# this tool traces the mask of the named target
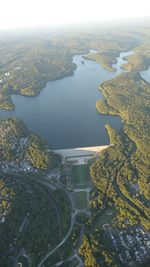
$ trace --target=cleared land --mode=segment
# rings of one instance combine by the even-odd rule
[[[79,186],[86,187],[87,187],[87,186],[89,182],[89,173],[88,166],[86,165],[76,165],[78,166],[73,166],[72,171],[72,183],[74,186],[75,187]]]
[[[72,194],[72,198],[74,203],[74,207],[77,209],[81,209],[79,210],[86,209],[87,207],[87,192],[83,191],[79,192],[76,192]]]
[[[109,208],[105,209],[105,210],[101,212],[99,216],[97,216],[96,221],[96,225],[97,227],[101,227],[105,224],[111,224],[111,223],[115,217],[117,213],[116,209],[114,208]]]

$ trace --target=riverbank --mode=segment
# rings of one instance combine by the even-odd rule
[[[117,57],[119,56],[120,52],[118,51],[102,51],[98,52],[97,50],[97,53],[92,53],[92,52],[85,56],[83,57],[89,60],[91,60],[95,61],[99,64],[104,68],[109,71],[114,72],[116,71],[116,68],[112,66],[114,65],[112,64],[116,64],[117,62]]]
[[[28,97],[33,97],[38,96],[43,89],[49,81],[54,81],[70,76],[74,74],[74,70],[76,69],[76,65],[74,63],[69,70],[64,73],[59,74],[53,78],[48,77],[45,79],[42,78],[39,82],[38,80],[38,85],[36,85],[33,87],[30,86],[15,90],[11,85],[11,91],[10,89],[10,85],[8,84],[14,82],[12,81],[7,80],[7,84],[1,84],[0,86],[2,89],[1,93],[0,94],[0,110],[4,110],[8,111],[15,110],[15,106],[12,100],[12,95],[20,95]]]
[[[104,124],[110,123],[112,127],[119,129],[121,126],[121,122],[120,118],[116,116],[112,117],[111,115],[100,115],[95,108],[95,104],[99,98],[103,97],[97,89],[98,84],[102,83],[115,77],[122,72],[121,66],[124,61],[123,58],[132,52],[125,52],[120,54],[115,65],[116,72],[110,72],[106,70],[94,61],[84,59],[82,55],[77,55],[73,57],[73,63],[76,67],[73,75],[57,80],[48,82],[44,89],[40,93],[40,94],[34,97],[28,97],[20,95],[13,95],[12,100],[16,108],[14,111],[0,111],[0,116],[4,117],[13,116],[20,118],[24,121],[30,131],[35,132],[47,140],[52,149],[62,149],[74,147],[105,145],[109,145],[109,138]]]
[[[143,80],[139,73],[133,72],[123,73],[111,80],[103,83],[104,99],[100,106],[99,110],[105,113],[109,114],[109,109],[113,110],[123,118],[123,126],[120,132],[106,124],[110,139],[114,146],[110,147],[95,159],[90,169],[91,177],[94,184],[94,189],[91,195],[91,215],[90,222],[86,229],[86,234],[84,235],[82,245],[80,249],[80,253],[85,265],[92,260],[95,267],[100,262],[102,266],[106,266],[109,260],[112,266],[129,265],[133,266],[137,264],[141,265],[148,259],[150,250],[149,245],[150,239],[149,235],[150,227],[150,207],[149,203],[150,199],[149,188],[149,152],[150,148],[149,129],[149,124],[150,88],[150,84]],[[145,258],[141,252],[141,243],[145,252]],[[109,219],[107,214],[112,214]],[[146,236],[147,244],[145,241]]]

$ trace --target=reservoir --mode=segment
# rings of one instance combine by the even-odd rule
[[[98,99],[103,97],[97,88],[103,81],[112,79],[122,72],[121,65],[126,62],[123,58],[133,53],[131,52],[122,52],[117,59],[117,63],[113,65],[116,69],[115,73],[106,70],[97,63],[93,61],[83,58],[82,55],[74,55],[73,60],[77,67],[74,72],[74,75],[57,80],[48,82],[45,87],[37,97],[29,97],[18,95],[13,95],[12,100],[15,105],[15,111],[0,111],[0,116],[5,117],[14,116],[23,120],[30,131],[37,133],[41,136],[46,139],[52,149],[60,149],[76,147],[90,146],[105,145],[109,144],[109,139],[105,128],[105,124],[108,123],[113,127],[119,129],[121,126],[121,121],[120,117],[116,116],[102,115],[98,113],[95,106]]]
[[[140,72],[141,77],[147,82],[150,83],[150,66],[147,70],[141,71]]]

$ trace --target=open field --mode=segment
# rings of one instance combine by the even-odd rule
[[[113,208],[108,208],[106,209],[99,214],[99,216],[97,216],[96,221],[96,226],[99,227],[103,227],[104,224],[111,224],[113,219],[114,219],[117,213],[117,211]]]
[[[76,165],[78,166],[73,166],[72,171],[72,185],[73,183],[74,187],[83,186],[84,188],[87,187],[87,186],[89,182],[89,175],[88,166],[86,165]]]
[[[72,194],[72,198],[74,203],[74,207],[77,209],[82,209],[80,210],[87,208],[87,192],[83,191],[79,192],[76,192]]]

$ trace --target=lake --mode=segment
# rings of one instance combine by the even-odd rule
[[[45,87],[37,97],[29,97],[18,95],[13,95],[12,98],[16,108],[14,111],[0,111],[0,116],[4,117],[13,116],[20,118],[24,121],[29,130],[39,134],[47,140],[52,149],[59,149],[77,147],[103,145],[109,144],[109,138],[106,130],[104,126],[107,122],[113,127],[119,129],[121,126],[121,121],[120,117],[116,116],[102,115],[98,113],[95,106],[98,99],[103,97],[97,88],[103,81],[112,79],[122,72],[125,71],[119,67],[126,62],[123,58],[133,53],[131,52],[122,52],[117,59],[117,63],[113,65],[116,69],[116,72],[111,72],[106,70],[95,62],[83,58],[82,55],[74,55],[73,60],[77,67],[74,73],[74,75],[57,80],[48,82]]]
[[[150,66],[147,70],[141,71],[140,72],[141,77],[147,82],[150,83]]]

